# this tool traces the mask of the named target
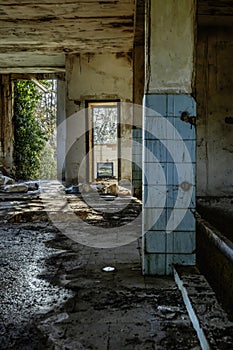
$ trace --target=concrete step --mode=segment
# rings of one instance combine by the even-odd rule
[[[205,278],[195,266],[174,266],[174,274],[175,280],[181,292],[190,318],[197,333],[202,349],[207,350],[211,349],[215,350],[220,349],[233,349],[233,322],[229,321],[227,314],[223,309],[219,303],[214,292]]]

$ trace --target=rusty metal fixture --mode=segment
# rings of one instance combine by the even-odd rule
[[[193,184],[188,183],[190,182],[185,181],[181,183],[180,186],[183,191],[189,191],[192,185]]]
[[[225,118],[225,123],[229,124],[233,124],[233,117],[230,116]]]
[[[188,112],[187,111],[183,111],[181,115],[181,118],[180,119],[185,122],[188,123],[190,123],[192,125],[196,125],[196,117],[194,117],[190,116]]]

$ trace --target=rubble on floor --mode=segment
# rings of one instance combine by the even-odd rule
[[[12,178],[8,176],[4,175],[3,174],[1,170],[0,173],[0,192],[13,193],[25,193],[29,191],[38,191],[39,187],[39,181],[29,181],[17,182]]]
[[[197,331],[200,332],[200,338],[202,341],[203,349],[207,348],[215,350],[222,349],[233,349],[233,322],[229,321],[228,316],[219,303],[214,292],[205,278],[195,266],[175,266],[175,274],[177,282],[182,293],[185,295],[186,301],[189,305],[187,306],[191,317],[194,321]]]
[[[136,239],[130,243],[113,248],[95,248],[75,241],[62,234],[50,220],[47,210],[57,211],[61,221],[69,212],[70,208],[88,225],[108,229],[114,226],[123,228],[119,230],[127,235],[125,227],[128,220],[134,221],[141,213],[141,202],[135,198],[124,196],[117,198],[113,195],[105,194],[105,200],[94,204],[98,206],[94,209],[84,201],[90,194],[66,194],[63,186],[59,187],[59,192],[70,207],[64,207],[62,213],[57,203],[55,184],[44,184],[43,188],[49,191],[48,207],[45,211],[46,200],[41,200],[42,193],[0,193],[0,244],[1,248],[0,269],[1,287],[0,349],[9,350],[121,350],[201,350],[200,343],[189,316],[177,285],[172,277],[151,277],[142,275],[141,238]],[[222,326],[221,344],[218,343],[219,349],[232,349],[230,334],[231,328],[226,318],[220,326],[216,317],[210,322],[211,328],[210,336],[214,334],[214,319],[217,324],[217,332]],[[197,287],[193,299],[197,307],[200,303],[201,310],[205,315],[205,307],[210,308]],[[110,203],[113,208],[123,202],[123,209],[119,212],[103,212],[104,208],[103,203]],[[108,272],[104,271],[104,267],[112,267]],[[186,275],[186,284],[191,283]]]
[[[74,295],[72,291],[52,284],[48,281],[39,277],[43,270],[45,265],[44,259],[64,251],[56,250],[45,246],[45,241],[54,237],[54,230],[44,224],[36,226],[24,224],[24,225],[6,224],[0,228],[0,244],[1,248],[0,271],[0,282],[1,286],[0,297],[1,302],[0,335],[0,349],[46,349],[47,337],[41,333],[34,323],[38,314],[42,317],[66,300]]]
[[[25,184],[23,183],[19,184],[21,183],[17,184],[5,185],[3,189],[1,189],[5,192],[15,193],[19,193],[24,192],[22,193],[28,192],[28,186]]]
[[[92,183],[81,183],[77,185],[71,185],[65,190],[66,194],[89,193],[93,192],[97,192],[103,195],[105,194],[109,194],[115,196],[131,196],[131,194],[130,183],[121,181],[125,186],[120,185],[116,180],[100,180]]]
[[[0,229],[1,243],[4,253],[1,259],[1,284],[2,316],[0,323],[1,341],[0,349],[14,350],[33,349],[68,349],[73,350],[84,349],[115,350],[124,349],[128,350],[137,349],[172,349],[200,349],[198,340],[188,316],[178,289],[172,278],[154,278],[142,276],[140,262],[140,241],[132,244],[114,249],[95,249],[77,244],[59,233],[50,223],[24,223],[20,224],[7,224],[4,228]],[[102,266],[111,265],[115,266],[115,271],[106,273],[102,271]]]
[[[2,186],[11,185],[15,183],[15,181],[11,178],[7,176],[2,175],[1,171],[0,173],[0,185]]]

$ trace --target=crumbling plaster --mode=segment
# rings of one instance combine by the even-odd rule
[[[147,45],[147,86],[146,84],[147,93],[191,93],[192,89],[194,62],[195,24],[194,26],[196,6],[196,0],[172,0],[168,1],[160,0],[155,1],[151,1],[147,11],[150,15],[150,20],[147,27],[147,36],[148,40]]]
[[[197,194],[200,196],[220,196],[233,194],[233,165],[232,161],[233,149],[233,125],[225,123],[225,117],[233,117],[232,100],[233,70],[232,58],[233,46],[233,39],[232,32],[226,27],[203,27],[199,28],[198,36],[197,57],[197,81],[196,85],[198,108],[197,133]]]
[[[0,73],[21,73],[28,72],[32,73],[41,72],[56,72],[64,71],[65,63],[65,53],[80,52],[102,52],[106,50],[109,52],[126,52],[132,49],[134,38],[134,24],[135,4],[135,0],[119,0],[97,1],[91,0],[87,1],[79,0],[72,1],[68,0],[12,0],[10,1],[0,0]]]
[[[87,101],[110,101],[119,100],[122,102],[132,103],[133,97],[133,75],[132,58],[130,53],[105,53],[99,54],[90,53],[86,54],[74,54],[66,56],[66,73],[67,101],[66,105],[67,125],[67,139],[69,143],[66,150],[70,149],[67,159],[67,172],[66,177],[68,183],[77,181],[77,175],[81,164],[86,155],[85,122],[85,109]],[[129,106],[122,104],[120,109],[121,135],[121,178],[126,178],[131,179],[131,128],[123,124],[132,124],[132,110]],[[79,174],[80,178],[87,178],[84,167]],[[77,112],[77,117],[70,119],[69,117]],[[83,135],[78,140],[76,134]]]

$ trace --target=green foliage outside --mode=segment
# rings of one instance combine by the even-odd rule
[[[54,178],[54,174],[56,173],[55,146],[54,137],[49,141],[54,134],[56,118],[54,95],[49,95],[50,100],[48,104],[48,94],[42,92],[34,82],[29,80],[20,80],[15,82],[14,97],[14,152],[15,174],[16,179],[35,179],[42,178],[42,175],[46,178]],[[42,81],[43,85],[51,89],[51,81]],[[40,173],[42,164],[44,169],[43,174]]]
[[[56,179],[57,174],[56,167],[56,160],[54,156],[54,149],[48,141],[47,143],[46,143],[41,155],[41,159],[43,160],[40,165],[40,179]]]

